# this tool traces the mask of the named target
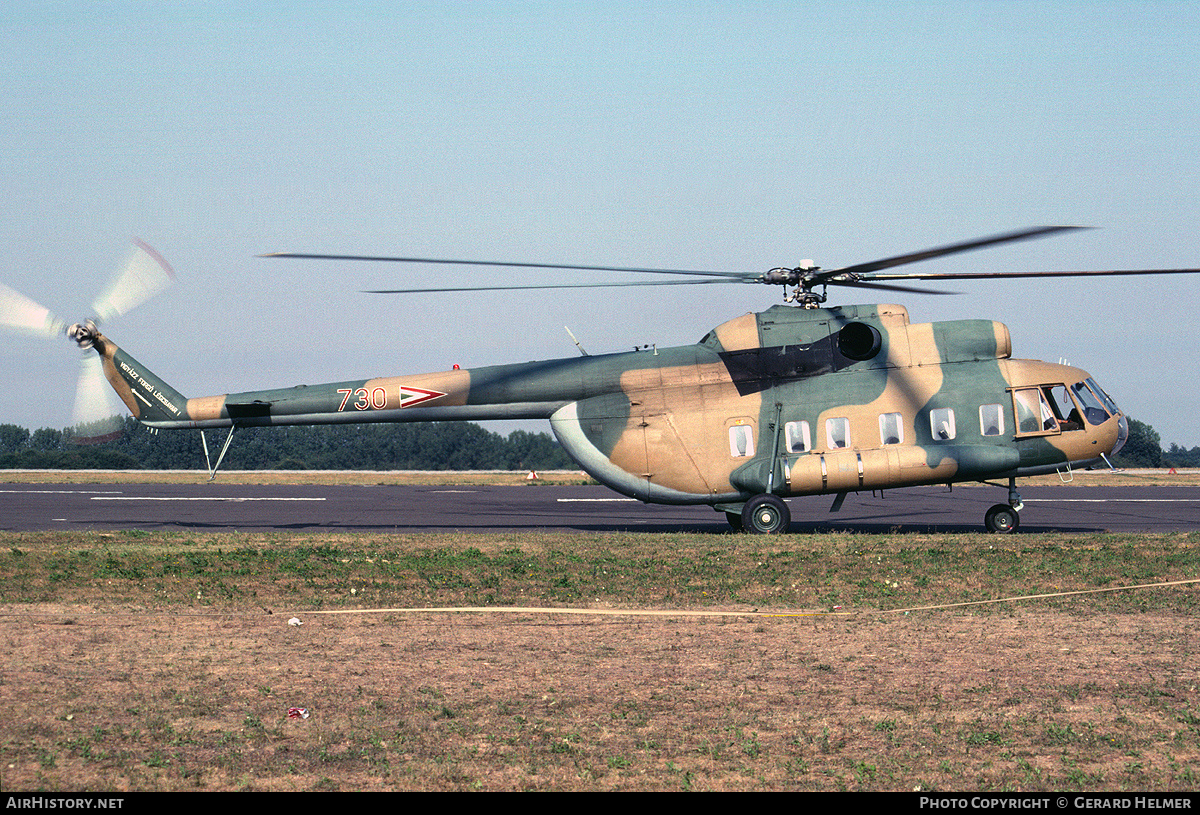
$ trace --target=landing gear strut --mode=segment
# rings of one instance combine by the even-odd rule
[[[997,504],[990,508],[985,515],[985,527],[989,532],[1004,534],[1015,532],[1019,526],[1019,511],[1024,507],[1016,486],[1016,480],[1013,476],[1009,481],[1009,504]]]

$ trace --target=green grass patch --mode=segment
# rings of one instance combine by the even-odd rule
[[[154,605],[230,606],[248,601],[300,608],[601,603],[634,606],[746,606],[777,608],[884,610],[1054,594],[1038,602],[1069,609],[1080,601],[1068,593],[1189,579],[1200,575],[1200,534],[1122,535],[1022,535],[1005,538],[980,534],[942,535],[881,535],[833,534],[771,537],[615,533],[510,535],[336,535],[142,533],[11,533],[0,535],[0,602],[123,602]],[[1111,592],[1090,596],[1088,610],[1127,611],[1165,603],[1179,612],[1195,612],[1197,592],[1147,589],[1136,592]]]

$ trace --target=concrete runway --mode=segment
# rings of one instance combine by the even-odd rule
[[[194,484],[0,484],[0,529],[9,531],[142,529],[183,531],[384,532],[680,531],[719,534],[730,532],[723,514],[706,507],[646,505],[600,487],[376,486],[269,486],[225,485],[200,481]],[[1025,487],[1020,532],[1155,532],[1200,530],[1200,487]],[[987,507],[1007,500],[1005,488],[942,486],[850,495],[839,513],[831,514],[832,495],[787,499],[793,516],[792,531],[939,532],[981,531]]]

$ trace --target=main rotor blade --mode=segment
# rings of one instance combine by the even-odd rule
[[[960,294],[960,292],[922,288],[899,286],[873,282],[879,278],[872,277],[861,280],[851,280],[843,281],[835,279],[821,282],[821,285],[839,285],[849,287],[883,290],[917,294],[926,294],[941,295]]]
[[[258,255],[263,258],[276,258],[362,261],[474,266],[600,271],[687,275],[731,278],[738,280],[755,278],[757,273],[728,272],[653,268],[601,266],[526,262],[480,261],[476,260],[375,256],[318,254],[277,252]]]
[[[714,279],[687,281],[642,281],[581,284],[520,285],[514,286],[468,285],[440,288],[367,290],[363,293],[384,294],[400,294],[442,292],[457,292],[477,290],[497,291],[502,290],[533,290],[579,288],[629,287],[638,286],[672,286],[741,283],[757,282],[751,278],[743,279],[715,278]]]
[[[959,273],[908,273],[873,275],[863,278],[867,281],[911,279],[924,280],[980,279],[1000,279],[1050,277],[1121,276],[1200,273],[1200,269],[1145,269],[1143,270],[1105,270],[1021,272],[981,272]]]
[[[879,270],[963,252],[971,251],[1003,243],[1035,239],[1063,232],[1089,229],[1089,227],[1067,226],[1042,226],[946,245],[912,253],[855,265],[822,273],[821,277],[844,274],[864,275]]]

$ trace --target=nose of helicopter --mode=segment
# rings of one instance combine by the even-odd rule
[[[1129,421],[1112,398],[1093,378],[1088,377],[1084,383],[1093,395],[1097,396],[1110,417],[1116,419],[1116,435],[1109,453],[1111,455],[1116,455],[1124,446],[1129,439],[1130,429]]]
[[[1019,442],[1026,437],[1046,439],[1070,464],[1078,466],[1098,464],[1102,461],[1112,466],[1107,456],[1117,453],[1129,440],[1130,422],[1107,393],[1085,371],[1064,366],[1022,368],[1022,374],[1046,381],[1046,377],[1061,376],[1065,384],[1021,386],[1013,389],[1017,417],[1017,437]]]
[[[1128,440],[1129,436],[1129,422],[1126,416],[1120,414],[1118,418],[1118,430],[1116,442],[1110,453],[1115,456],[1124,446]]]
[[[1130,432],[1130,422],[1114,401],[1092,377],[1087,377],[1084,381],[1072,387],[1075,396],[1084,407],[1083,413],[1085,424],[1092,431],[1099,431],[1101,437],[1092,441],[1107,447],[1104,456],[1116,455],[1128,441]],[[1096,399],[1100,404],[1094,404]]]

